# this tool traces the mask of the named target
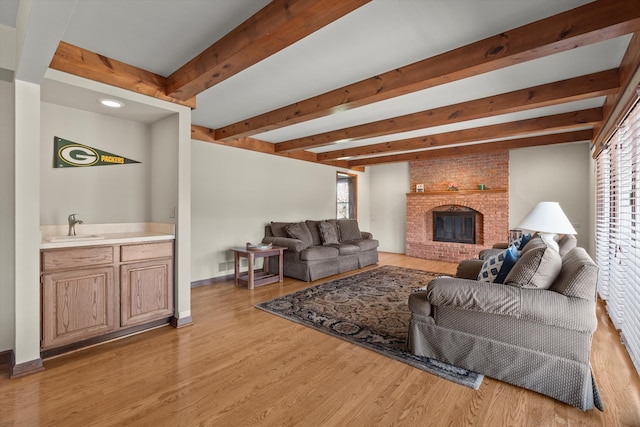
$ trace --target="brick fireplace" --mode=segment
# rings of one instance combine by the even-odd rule
[[[463,260],[476,257],[480,250],[490,248],[497,242],[506,242],[508,235],[508,193],[504,190],[485,190],[486,191],[463,192],[465,191],[434,193],[408,193],[406,209],[406,254],[415,257],[450,262],[459,262]],[[470,208],[477,212],[475,232],[475,244],[435,241],[433,231],[433,211],[452,205]]]
[[[406,254],[415,257],[450,262],[459,262],[465,259],[476,257],[480,250],[490,248],[494,243],[507,241],[509,228],[508,173],[508,152],[455,157],[412,162],[410,166],[410,177],[412,189],[416,189],[416,184],[424,184],[425,192],[411,192],[406,194]],[[434,236],[434,211],[441,212],[475,211],[474,243],[462,243],[447,241],[435,241]],[[449,182],[456,183],[460,191],[446,191]],[[477,189],[480,182],[486,186],[486,190]],[[441,179],[445,170],[448,180]]]

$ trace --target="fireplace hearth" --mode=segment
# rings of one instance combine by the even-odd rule
[[[472,210],[463,210],[459,211],[433,211],[433,241],[474,244],[476,243],[475,237],[476,235],[476,211]]]

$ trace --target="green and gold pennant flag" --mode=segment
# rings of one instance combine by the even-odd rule
[[[54,137],[54,168],[81,167],[128,164],[135,163],[140,163],[140,162],[126,158],[122,156],[110,153],[81,144],[66,140],[58,137]]]

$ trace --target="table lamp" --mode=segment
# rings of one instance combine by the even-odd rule
[[[537,232],[546,244],[557,251],[559,250],[558,243],[554,240],[554,236],[558,234],[578,234],[561,208],[558,202],[554,202],[542,201],[537,204],[520,223],[518,228]]]

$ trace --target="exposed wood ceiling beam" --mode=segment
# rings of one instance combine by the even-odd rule
[[[621,85],[622,89],[616,93],[607,96],[604,106],[605,120],[601,127],[597,128],[594,143],[593,158],[597,157],[604,145],[613,133],[623,117],[640,94],[637,93],[637,88],[640,83],[640,33],[636,32],[631,39],[620,66]]]
[[[601,121],[603,116],[601,107],[575,112],[564,113],[505,123],[424,136],[346,149],[336,150],[317,154],[318,161],[336,160],[341,158],[383,154],[400,151],[421,150],[458,144],[475,142],[535,133],[554,131],[558,131],[595,125]]]
[[[338,141],[346,140],[350,141],[444,125],[515,112],[604,95],[616,91],[619,87],[619,75],[617,69],[597,73],[484,98],[369,123],[282,142],[276,144],[276,152],[284,152],[300,150],[328,145]]]
[[[498,69],[613,38],[640,30],[640,0],[600,0],[523,26],[406,66],[343,87],[221,128],[216,130],[216,140],[226,141],[243,136],[249,136],[361,106]]]
[[[248,137],[239,139],[229,142],[223,142],[215,140],[214,136],[215,134],[214,130],[204,127],[196,125],[191,125],[191,138],[197,140],[236,148],[240,148],[263,153],[269,154],[317,163],[317,155],[311,152],[301,151],[293,153],[276,153],[274,144]],[[342,168],[349,168],[348,162],[337,160],[335,161],[322,162],[325,164]],[[355,166],[350,168],[355,170],[364,171],[364,168]]]
[[[211,46],[191,60],[167,78],[166,92],[168,96],[185,100],[194,96],[285,48],[367,3],[372,0],[274,0]]]
[[[187,106],[194,109],[196,105],[196,97],[183,100],[165,95],[166,79],[161,76],[81,48],[62,41],[61,40],[50,64],[50,68],[131,91]]]
[[[348,162],[351,167],[372,165],[384,163],[404,162],[462,155],[477,154],[490,152],[545,145],[592,140],[594,131],[590,129],[576,131],[530,137],[480,144],[452,147],[444,149],[428,150],[402,154],[361,159]]]

